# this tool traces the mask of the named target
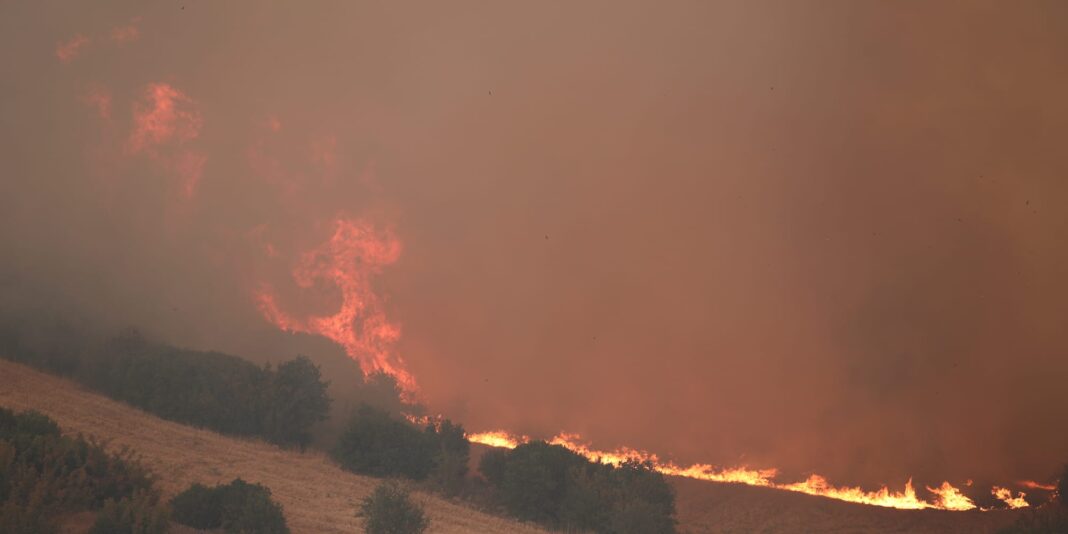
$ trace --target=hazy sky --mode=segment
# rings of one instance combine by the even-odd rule
[[[405,359],[429,405],[475,430],[502,428],[533,435],[578,431],[599,446],[634,445],[683,461],[774,466],[851,483],[1046,477],[1067,459],[1068,295],[1068,4],[1061,2],[703,2],[658,4],[617,2],[325,2],[317,3],[189,2],[25,2],[0,6],[0,286],[9,305],[58,306],[120,325],[134,324],[182,345],[231,351],[259,361],[310,351],[320,362],[339,358],[341,348],[311,336],[282,336],[260,313],[253,294],[269,285],[298,313],[331,313],[340,289],[321,279],[302,289],[290,274],[305,253],[324,246],[337,219],[364,221],[400,240],[400,256],[367,276],[382,311],[402,332],[392,348]]]

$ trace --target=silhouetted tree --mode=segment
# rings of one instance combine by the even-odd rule
[[[272,442],[285,445],[298,445],[302,451],[311,440],[311,426],[327,418],[331,401],[326,392],[328,384],[321,379],[320,369],[305,356],[298,356],[296,359],[283,363],[274,371],[268,393],[265,433]]]
[[[364,518],[366,534],[421,534],[429,527],[429,520],[421,507],[412,501],[407,490],[393,482],[387,482],[381,484],[366,498],[362,502],[357,516]]]
[[[418,480],[426,478],[433,466],[435,448],[431,437],[406,421],[394,418],[387,412],[364,404],[359,408],[346,428],[333,452],[333,456],[344,469],[373,476],[392,476],[399,475]]]

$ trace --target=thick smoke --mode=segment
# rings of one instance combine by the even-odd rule
[[[681,460],[779,467],[796,474],[819,472],[840,483],[887,483],[1046,478],[1068,455],[1064,378],[1067,374],[1068,166],[1062,145],[1068,133],[1067,10],[1060,2],[1015,4],[699,3],[652,7],[643,2],[564,5],[343,3],[324,5],[192,2],[7,4],[0,15],[0,161],[0,281],[6,313],[66,312],[112,327],[133,325],[181,345],[234,352],[256,360],[278,360],[301,350],[326,363],[336,387],[355,372],[338,345],[317,336],[283,333],[265,320],[255,296],[267,283],[294,315],[329,316],[340,309],[343,289],[325,279],[301,288],[292,277],[303,256],[329,240],[338,218],[389,227],[404,246],[399,257],[369,280],[388,319],[403,327],[396,346],[430,406],[476,430],[501,428],[532,435],[577,431],[604,448],[626,443]]]

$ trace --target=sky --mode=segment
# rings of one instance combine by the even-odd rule
[[[181,346],[229,351],[257,361],[278,361],[302,352],[321,362],[336,390],[359,376],[340,343],[315,333],[313,320],[342,310],[346,292],[361,296],[349,349],[378,354],[413,377],[423,403],[473,430],[504,429],[537,437],[576,431],[603,449],[627,444],[683,462],[776,467],[796,476],[819,473],[848,484],[1048,478],[1067,460],[1068,243],[1068,99],[1068,6],[1060,2],[676,2],[490,3],[328,2],[324,3],[189,2],[25,2],[0,5],[0,290],[6,310],[56,309],[116,327],[134,326]],[[376,252],[329,258],[339,227]]]

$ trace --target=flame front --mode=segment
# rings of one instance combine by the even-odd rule
[[[947,481],[937,488],[926,488],[936,496],[931,502],[919,498],[910,478],[901,491],[894,491],[885,486],[875,491],[866,491],[858,487],[837,487],[832,485],[821,475],[813,475],[804,481],[792,483],[778,483],[773,480],[779,474],[777,469],[754,469],[745,467],[718,468],[708,464],[696,464],[684,467],[668,461],[663,461],[655,454],[635,449],[624,447],[609,451],[599,451],[582,442],[581,437],[575,434],[561,433],[550,439],[549,443],[562,446],[594,462],[617,465],[630,460],[649,462],[655,470],[665,475],[675,476],[707,481],[739,483],[802,493],[856,503],[903,509],[939,509],[959,511],[976,509],[976,504]],[[495,447],[513,448],[530,440],[525,436],[516,436],[504,431],[499,430],[466,435],[469,441]],[[1019,507],[1007,502],[1010,507]],[[1019,498],[1022,502],[1023,493]]]
[[[334,223],[334,234],[325,244],[304,254],[292,276],[299,287],[309,289],[318,281],[326,281],[336,286],[341,294],[341,307],[335,314],[298,318],[282,310],[269,286],[256,294],[262,315],[282,330],[321,335],[342,346],[350,357],[359,362],[365,374],[379,371],[394,376],[405,395],[414,395],[417,389],[414,379],[407,370],[403,361],[394,351],[394,346],[400,335],[400,327],[386,318],[382,301],[373,290],[371,280],[383,267],[396,261],[401,251],[400,243],[389,231],[379,231],[366,220],[338,218]]]

